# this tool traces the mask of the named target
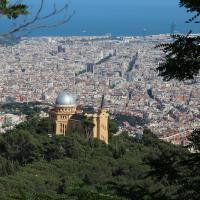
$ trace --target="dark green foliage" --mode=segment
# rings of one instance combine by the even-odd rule
[[[27,15],[29,13],[28,10],[28,6],[24,4],[17,3],[12,5],[13,4],[10,4],[9,0],[1,0],[0,3],[0,15],[3,15],[9,18],[10,19],[15,19],[21,15]]]
[[[175,40],[173,43],[167,44],[162,44],[156,47],[162,48],[162,50],[166,55],[166,60],[165,62],[160,64],[160,66],[156,69],[159,71],[159,75],[163,77],[165,79],[164,80],[168,81],[172,79],[176,79],[180,81],[186,80],[189,79],[194,79],[196,75],[198,75],[200,68],[200,37],[194,37],[187,35],[188,36],[178,35],[174,35],[171,37]]]
[[[199,174],[200,160],[199,152],[200,146],[200,131],[195,129],[189,138],[190,142],[189,147],[195,151],[196,153],[188,155],[182,152],[181,154],[178,152],[170,153],[171,149],[168,151],[159,149],[159,154],[154,155],[151,159],[148,159],[148,164],[152,165],[152,169],[149,175],[157,178],[158,181],[163,184],[171,187],[171,193],[168,193],[168,187],[164,187],[165,198],[162,195],[162,199],[167,199],[194,200],[200,199],[200,172]],[[172,39],[175,39],[173,43],[159,45],[158,47],[162,48],[163,52],[166,54],[165,61],[156,69],[159,71],[159,75],[163,76],[164,80],[176,79],[180,81],[188,80],[193,79],[198,75],[200,68],[200,36],[191,36],[189,31],[189,34],[185,36],[177,35],[172,36]],[[194,23],[199,23],[198,18],[200,15],[200,1],[194,0],[180,0],[180,6],[185,6],[188,12],[195,12],[195,14],[192,18],[187,21],[187,23],[196,22]]]
[[[195,79],[196,75],[198,75],[200,68],[200,37],[198,36],[191,36],[191,30],[186,36],[182,35],[172,35],[172,39],[174,42],[157,46],[157,48],[161,48],[162,50],[165,54],[165,61],[162,63],[160,65],[157,69],[159,73],[159,75],[163,77],[164,80],[168,81],[172,79],[176,79],[180,81]],[[200,15],[200,1],[198,0],[180,0],[180,6],[182,6],[186,7],[188,12],[194,12],[195,14],[192,18],[187,21],[187,23],[196,22],[194,23],[199,23],[198,19]]]
[[[126,121],[132,126],[137,126],[135,125],[144,126],[146,123],[145,119],[142,118],[138,116],[130,116],[119,114],[117,115],[116,115],[115,119],[120,125],[124,124],[122,123]]]
[[[1,156],[0,157],[0,176],[5,176],[11,174],[12,174],[18,169],[18,165],[17,163],[13,163],[8,160],[5,158]]]
[[[180,5],[185,7],[189,10],[187,11],[194,12],[199,12],[200,14],[200,2],[197,0],[180,0]]]
[[[188,12],[196,12],[197,14],[187,21],[187,23],[196,22],[194,23],[199,23],[200,21],[198,21],[198,17],[200,16],[200,1],[196,0],[181,0],[180,2],[180,6],[182,6],[186,7]]]
[[[87,137],[87,139],[91,139],[92,135],[92,131],[94,127],[94,125],[91,121],[86,118],[82,120],[82,123],[84,131]]]
[[[22,165],[24,165],[33,161],[38,158],[37,148],[37,144],[34,137],[26,132],[26,131],[21,130],[20,132],[15,132],[9,133],[6,135],[4,137],[0,142],[0,147],[1,155],[11,161],[17,162],[15,161],[17,161]]]
[[[28,102],[26,103],[12,103],[2,104],[0,107],[0,111],[2,112],[16,114],[18,115],[23,114],[28,115],[30,118],[36,115],[40,114],[41,111],[46,111],[48,110],[46,106],[42,105],[40,102]]]
[[[89,105],[84,107],[83,108],[83,112],[86,113],[90,114],[91,112],[91,114],[95,113],[95,111],[93,107]]]
[[[108,125],[108,130],[110,134],[114,134],[118,132],[119,128],[118,129],[118,124],[116,120],[112,119],[109,118],[109,124],[108,122],[109,127]]]
[[[111,138],[109,145],[95,139],[88,140],[85,134],[72,133],[64,137],[49,137],[47,133],[49,132],[48,128],[50,123],[49,119],[44,119],[34,118],[29,121],[22,123],[15,129],[0,137],[0,159],[1,163],[0,168],[0,199],[12,200],[21,199],[28,199],[32,200],[39,199],[60,200],[58,199],[81,200],[89,199],[116,200],[156,200],[164,200],[179,199],[180,195],[184,199],[193,199],[188,197],[191,193],[197,200],[200,180],[199,166],[200,167],[196,154],[192,155],[184,148],[175,146],[161,141],[154,135],[149,130],[145,130],[143,139],[138,140],[125,134]]]
[[[13,195],[12,194],[11,199],[20,200],[26,200],[24,199],[33,200],[126,200],[125,198],[114,196],[116,195],[107,195],[99,193],[86,189],[82,189],[78,188],[80,189],[75,189],[69,192],[71,193],[67,195],[58,195],[40,194],[29,194],[17,195]]]

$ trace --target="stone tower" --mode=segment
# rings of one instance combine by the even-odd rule
[[[91,114],[85,114],[85,115],[94,125],[92,133],[93,137],[103,141],[107,144],[108,144],[108,116],[109,118],[108,110],[104,108],[100,108],[98,112],[99,113]]]
[[[97,117],[97,138],[104,141],[107,145],[108,143],[108,116],[109,118],[108,110],[104,108],[100,108],[102,109],[99,109]]]

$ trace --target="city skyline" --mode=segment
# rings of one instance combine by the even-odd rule
[[[171,134],[185,135],[183,139],[196,127],[200,127],[200,121],[198,113],[200,96],[199,83],[199,77],[197,77],[196,82],[192,83],[187,81],[182,83],[177,81],[164,82],[161,77],[157,76],[156,68],[163,57],[163,53],[158,49],[154,48],[156,44],[169,41],[170,35],[158,35],[142,37],[124,37],[112,38],[108,35],[99,37],[54,37],[26,38],[14,46],[1,46],[0,57],[2,61],[0,65],[0,71],[3,76],[0,82],[0,88],[1,94],[0,99],[2,103],[15,102],[23,102],[38,101],[53,105],[57,96],[61,91],[66,90],[76,95],[77,99],[77,106],[91,106],[98,110],[102,95],[104,94],[107,107],[110,113],[114,115],[118,113],[145,118],[148,122],[145,126],[153,130],[155,134],[162,138]],[[134,134],[142,131],[144,125],[133,127],[127,124],[123,127]]]

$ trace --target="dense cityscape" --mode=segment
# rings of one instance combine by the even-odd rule
[[[188,200],[200,200],[200,85],[200,1],[194,0],[153,1],[143,0],[94,1],[88,0],[61,1],[49,0],[23,1],[0,0],[0,76],[0,200]]]
[[[102,95],[105,95],[105,104],[111,114],[115,115],[119,113],[132,116],[138,116],[146,120],[145,128],[149,128],[162,139],[178,144],[187,145],[186,137],[194,129],[200,127],[200,117],[199,113],[200,105],[200,77],[193,81],[181,82],[175,81],[165,82],[158,75],[156,69],[163,58],[162,52],[154,46],[160,43],[170,41],[169,35],[157,35],[141,37],[117,37],[113,38],[110,34],[105,36],[81,37],[53,37],[25,38],[15,45],[0,45],[0,71],[1,75],[0,86],[0,100],[2,104],[16,102],[26,102],[37,101],[53,105],[56,97],[61,91],[66,90],[74,94],[77,100],[77,105],[86,105],[94,107],[96,110],[100,105]],[[124,120],[124,124],[121,130],[127,130],[131,133],[141,133],[144,127],[138,125],[134,127]],[[12,116],[14,123],[18,123],[24,120],[24,116]],[[1,113],[0,127],[8,116],[8,113]],[[2,126],[1,131],[5,131]]]

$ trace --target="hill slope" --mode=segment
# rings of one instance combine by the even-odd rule
[[[131,199],[135,200],[176,199],[198,199],[198,186],[199,176],[195,177],[194,172],[188,161],[191,157],[190,153],[183,148],[172,145],[159,140],[149,131],[145,131],[144,136],[142,140],[137,140],[124,134],[118,137],[112,137],[108,146],[100,141],[94,140],[87,140],[85,136],[75,133],[70,134],[65,137],[54,137],[50,138],[48,135],[50,124],[49,119],[32,119],[32,120],[21,124],[14,130],[4,135],[0,135],[0,176],[0,199],[12,200],[15,199],[27,199],[31,200],[36,199],[52,199],[87,200],[91,199],[106,200],[124,200]],[[193,185],[185,184],[189,179]],[[196,162],[193,166],[198,166]],[[197,180],[193,181],[194,176]],[[187,190],[184,189],[187,185]]]

